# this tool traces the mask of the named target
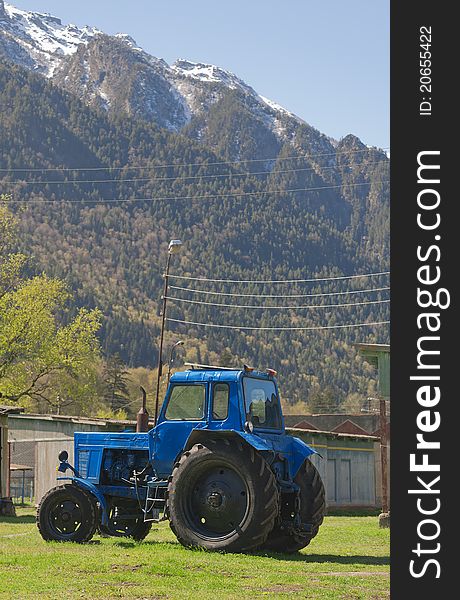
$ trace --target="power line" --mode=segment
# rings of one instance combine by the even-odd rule
[[[322,281],[343,280],[372,277],[377,276],[388,275],[391,271],[386,271],[380,272],[342,276],[338,276],[322,278],[301,279],[281,280],[243,280],[221,279],[202,278],[176,275],[172,274],[168,277],[170,278],[199,281],[226,283],[242,283],[265,284],[301,283]]]
[[[236,193],[212,194],[185,196],[175,196],[148,198],[109,199],[93,200],[74,200],[70,199],[52,200],[41,199],[19,200],[8,200],[9,203],[23,203],[30,204],[35,203],[39,204],[74,203],[78,203],[82,205],[93,204],[121,203],[136,202],[166,201],[189,200],[232,197],[233,198],[259,195],[276,194],[293,193],[311,191],[316,191],[341,188],[346,187],[356,187],[366,185],[371,185],[374,183],[389,183],[389,179],[380,181],[337,185],[331,186],[323,186],[307,188],[302,188],[278,190],[250,192]]]
[[[117,171],[127,169],[147,169],[162,168],[189,167],[193,166],[204,167],[231,164],[241,164],[265,162],[271,162],[291,160],[306,160],[312,158],[324,156],[334,156],[348,154],[354,154],[366,152],[373,150],[382,151],[389,150],[389,146],[385,148],[367,148],[359,150],[351,150],[325,153],[321,153],[298,156],[279,157],[254,159],[237,160],[233,161],[221,161],[202,163],[178,163],[154,165],[126,165],[122,167],[78,167],[30,168],[26,167],[22,168],[0,168],[0,172],[23,172],[78,171]]]
[[[207,323],[195,322],[177,319],[167,318],[167,321],[184,324],[208,327],[242,330],[252,330],[289,331],[299,331],[322,330],[346,328],[372,326],[376,326],[390,323],[390,321],[385,321],[351,324],[327,326],[301,327],[260,327],[242,326],[226,325]]]
[[[382,287],[360,290],[356,290],[337,292],[306,294],[281,295],[263,294],[243,294],[235,293],[217,292],[204,290],[200,290],[177,286],[171,286],[168,288],[177,290],[186,291],[192,293],[198,293],[207,295],[239,297],[270,298],[303,298],[312,297],[335,296],[351,294],[371,293],[374,292],[390,290],[390,287]]]
[[[288,310],[328,308],[347,307],[362,306],[364,305],[390,303],[390,299],[383,300],[367,301],[355,303],[328,304],[324,305],[314,305],[292,306],[263,306],[245,305],[227,304],[217,303],[195,300],[191,300],[180,298],[167,296],[166,299],[172,301],[221,307],[252,309],[267,310]]]
[[[21,184],[26,185],[63,185],[113,183],[150,182],[173,181],[183,180],[208,179],[258,176],[259,175],[274,175],[280,173],[287,173],[317,171],[314,167],[299,168],[280,170],[252,172],[205,175],[176,176],[166,177],[148,177],[121,179],[114,179],[84,180],[80,179],[68,180],[56,180],[46,181],[28,180],[2,181],[2,184],[11,185]],[[379,164],[386,161],[382,160],[372,161],[366,164],[368,165]],[[327,167],[321,167],[322,171],[326,170],[337,169],[337,166],[331,166]]]

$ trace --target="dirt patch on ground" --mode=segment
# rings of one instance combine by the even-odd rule
[[[140,569],[144,566],[146,566],[144,564],[128,565],[113,564],[111,567],[111,571],[129,571],[134,572]]]

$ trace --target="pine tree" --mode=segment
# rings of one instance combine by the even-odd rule
[[[220,353],[219,358],[219,365],[222,366],[230,367],[234,366],[235,361],[233,355],[228,348],[226,348]]]
[[[332,387],[328,386],[322,389],[316,388],[310,393],[308,401],[308,406],[312,414],[325,413],[325,414],[337,412],[338,406],[337,395]]]
[[[118,354],[114,354],[108,358],[105,364],[103,378],[104,387],[103,388],[103,398],[106,404],[115,412],[125,406],[129,401],[128,383],[129,381],[128,373],[123,362]]]

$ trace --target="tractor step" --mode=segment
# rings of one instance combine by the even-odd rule
[[[144,516],[144,522],[159,522],[166,519],[165,512],[165,506],[166,502],[165,498],[165,494],[168,484],[168,480],[153,480],[147,483],[147,492],[145,501]]]

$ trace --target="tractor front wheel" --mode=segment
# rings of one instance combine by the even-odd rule
[[[93,536],[97,527],[97,508],[95,498],[89,493],[73,484],[66,484],[52,489],[45,494],[40,502],[37,512],[37,524],[41,535],[45,541],[68,541],[82,543],[89,541]]]
[[[174,468],[168,490],[167,504],[171,528],[180,542],[185,546],[232,552],[240,552],[256,548],[263,543],[272,529],[278,512],[278,492],[274,476],[263,457],[256,451],[241,440],[224,438],[220,440],[214,439],[195,445],[188,451],[184,452]]]

